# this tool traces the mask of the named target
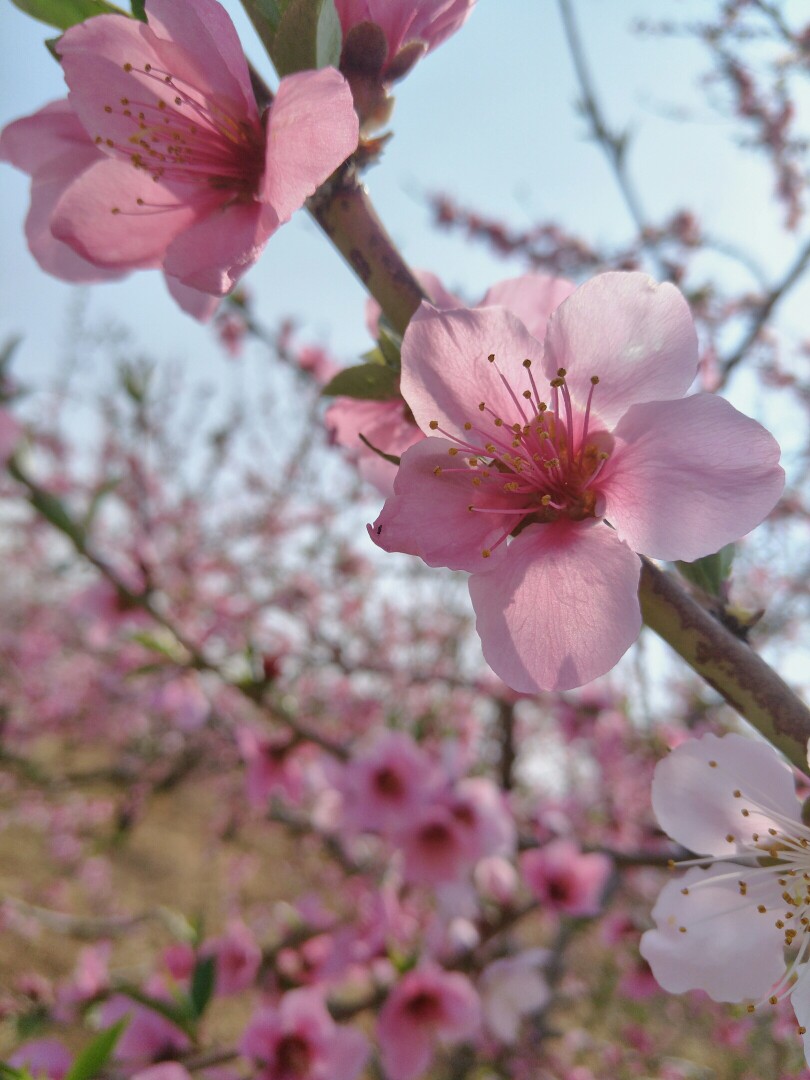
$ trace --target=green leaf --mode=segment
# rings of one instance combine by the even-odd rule
[[[13,1067],[4,1062],[0,1061],[0,1080],[28,1080],[30,1073],[26,1070],[21,1070]]]
[[[736,549],[733,543],[727,545],[718,552],[692,562],[677,561],[675,565],[682,576],[711,596],[725,599],[725,584],[730,577]]]
[[[397,373],[390,368],[376,363],[368,363],[348,368],[340,372],[323,388],[322,393],[327,396],[344,396],[364,400],[386,400],[396,398],[399,392],[399,378]]]
[[[140,644],[151,651],[166,657],[173,661],[177,661],[177,649],[173,639],[168,637],[165,639],[160,638],[148,631],[138,631],[130,634],[130,639]]]
[[[78,1054],[71,1068],[67,1074],[64,1080],[89,1080],[98,1075],[111,1055],[130,1018],[124,1017],[116,1023],[100,1032],[98,1036]]]
[[[290,0],[282,13],[275,35],[272,48],[272,59],[280,76],[298,71],[339,65],[342,45],[342,34],[340,22],[333,0]]]
[[[375,446],[367,439],[363,433],[358,432],[359,439],[371,450],[376,454],[388,462],[397,466],[400,466],[401,458],[398,456],[389,454],[381,450]]]
[[[130,999],[163,1016],[186,1034],[192,1034],[188,1004],[186,1000],[175,1002],[155,998],[141,991],[137,986],[121,986],[119,991]]]
[[[103,14],[116,14],[128,17],[128,13],[105,0],[11,0],[18,8],[33,18],[59,29],[64,30],[91,17]]]
[[[198,958],[192,975],[190,991],[190,1002],[192,1011],[195,1018],[201,1018],[212,996],[215,983],[216,968],[215,957],[211,956]]]
[[[145,10],[145,0],[130,0],[132,13],[134,18],[140,21],[147,21]]]
[[[381,323],[379,329],[378,346],[387,365],[398,373],[401,368],[401,355],[402,337],[392,329]]]

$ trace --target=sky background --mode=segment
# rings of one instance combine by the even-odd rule
[[[433,228],[424,198],[429,191],[449,192],[464,204],[519,226],[551,218],[590,238],[621,241],[628,233],[628,219],[610,171],[596,147],[585,139],[585,124],[572,107],[578,94],[555,0],[480,0],[466,26],[398,85],[392,140],[381,163],[366,179],[377,209],[412,266],[429,268],[474,299],[494,281],[523,269]],[[681,206],[697,205],[714,233],[744,244],[777,273],[789,258],[793,242],[781,233],[779,209],[768,201],[771,174],[754,155],[741,156],[731,141],[731,126],[707,105],[698,82],[709,66],[703,50],[691,40],[648,40],[631,32],[637,16],[707,14],[706,2],[674,0],[664,5],[625,0],[578,0],[576,11],[597,87],[611,122],[634,133],[631,167],[652,221]],[[303,211],[271,240],[260,261],[245,279],[265,324],[290,314],[307,326],[309,335],[350,363],[368,344],[362,320],[363,290]],[[18,333],[23,338],[14,367],[19,377],[41,384],[63,363],[71,316],[80,290],[42,274],[26,249],[22,228],[28,202],[28,177],[0,164],[0,337]],[[183,315],[169,298],[159,272],[141,272],[122,282],[83,289],[83,303],[90,322],[114,320],[127,328],[146,353],[174,359],[215,380],[228,377],[228,364],[210,331]],[[0,124],[29,113],[65,93],[60,69],[41,42],[54,32],[0,0]],[[225,0],[252,60],[271,82],[271,68],[235,0]],[[689,124],[671,116],[674,104],[691,112]]]

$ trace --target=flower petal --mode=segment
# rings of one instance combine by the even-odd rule
[[[51,226],[54,235],[94,265],[115,269],[131,269],[159,265],[167,247],[178,233],[189,226],[201,212],[199,203],[180,196],[167,186],[154,184],[150,176],[126,163],[112,159],[102,158],[85,170],[67,189],[55,208]],[[138,205],[138,198],[146,205]]]
[[[429,434],[431,420],[435,420],[452,435],[466,440],[469,436],[463,425],[469,421],[486,433],[486,439],[496,432],[489,415],[478,411],[481,402],[509,423],[520,419],[517,407],[499,374],[500,369],[518,396],[530,384],[523,363],[524,359],[540,360],[543,348],[515,316],[499,307],[470,310],[439,311],[424,302],[410,322],[403,341],[401,390],[421,429]],[[495,353],[497,365],[488,362],[488,355]]]
[[[348,83],[335,69],[328,68],[317,71],[300,72],[283,78],[270,110],[267,128],[266,165],[261,197],[272,206],[280,222],[286,222],[323,181],[353,153],[358,144],[359,124]]]
[[[550,319],[545,342],[545,373],[551,379],[561,367],[566,369],[569,389],[575,402],[584,404],[591,387],[590,378],[597,375],[600,381],[593,398],[593,408],[604,424],[611,426],[634,403],[683,397],[697,373],[697,339],[688,306],[680,292],[670,284],[657,284],[645,274],[613,272],[594,277],[563,302]]]
[[[396,551],[419,556],[430,566],[446,566],[455,570],[484,571],[495,565],[506,554],[504,545],[494,550],[491,557],[483,558],[482,551],[491,547],[518,519],[512,514],[485,513],[470,511],[469,506],[478,500],[472,482],[477,473],[464,467],[462,456],[450,457],[448,451],[452,445],[444,439],[426,438],[411,447],[402,455],[400,467],[394,482],[394,495],[387,499],[381,513],[369,530],[372,540],[385,551]],[[520,496],[499,494],[487,496],[487,506],[508,508],[519,504]],[[454,472],[444,471],[457,468],[464,471]],[[443,470],[439,476],[434,472],[437,468]]]
[[[758,423],[740,413],[724,399],[701,393],[685,399],[641,404],[631,407],[613,431],[617,446],[598,483],[606,499],[605,515],[630,548],[656,558],[692,560],[712,553],[751,530],[767,516],[783,490],[784,474],[778,463],[780,449],[774,438]]]
[[[166,275],[166,283],[170,294],[184,312],[201,322],[206,322],[211,319],[219,306],[220,302],[219,298],[187,286],[171,275]]]
[[[512,541],[506,555],[491,572],[472,576],[469,585],[485,659],[509,687],[522,692],[572,689],[608,672],[637,638],[642,624],[637,595],[640,561],[604,524],[595,522],[559,522],[552,525],[531,525]]]
[[[233,23],[224,8],[214,0],[146,0],[146,10],[149,26],[160,39],[166,39],[172,48],[171,65],[168,69],[172,74],[205,90],[208,96],[218,99],[221,107],[228,98],[235,103],[242,119],[258,123],[259,117],[244,51]],[[163,52],[163,41],[158,48]]]
[[[225,295],[258,258],[268,239],[279,225],[271,208],[256,202],[230,204],[207,214],[188,228],[172,242],[166,253],[164,269],[167,274],[175,277],[188,287],[217,296]]]
[[[504,307],[518,317],[529,332],[539,341],[544,340],[550,315],[564,300],[576,290],[576,285],[568,280],[538,273],[530,273],[497,283],[488,290],[478,307],[497,305]]]
[[[736,850],[736,843],[727,841],[727,835],[739,836],[744,824],[746,835],[756,832],[764,834],[775,823],[768,815],[770,811],[794,821],[799,821],[800,808],[790,767],[769,745],[755,739],[729,733],[722,738],[708,734],[699,739],[688,739],[656,765],[652,788],[652,805],[660,826],[669,836],[695,853],[727,856]],[[742,809],[749,810],[749,815],[741,816]]]
[[[810,976],[810,970],[806,962],[798,969],[799,977],[791,993],[790,998],[798,1023],[805,1031],[803,1038],[804,1049],[806,1061],[810,1066]]]
[[[784,934],[776,928],[772,917],[757,910],[758,901],[766,906],[779,902],[780,887],[774,877],[758,886],[756,900],[741,896],[736,880],[729,880],[727,866],[715,866],[705,870],[694,868],[664,887],[653,910],[656,928],[642,935],[640,950],[661,987],[674,994],[701,988],[715,1001],[735,1002],[759,998],[768,992],[784,971]],[[740,868],[739,878],[745,879],[745,868]]]

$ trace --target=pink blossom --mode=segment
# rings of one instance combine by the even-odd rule
[[[431,761],[410,736],[402,732],[386,732],[379,736],[370,748],[358,754],[346,765],[338,779],[338,787],[343,797],[343,818],[351,829],[399,834],[422,805],[426,794],[436,782]]]
[[[245,782],[247,798],[251,805],[258,809],[266,809],[271,795],[279,790],[295,803],[301,796],[303,784],[302,772],[288,736],[268,736],[244,724],[237,731],[238,748],[246,766]]]
[[[701,988],[715,1001],[748,1002],[750,1009],[790,997],[804,1040],[805,1055],[810,1064],[810,984],[807,961],[810,902],[810,829],[804,824],[790,766],[767,744],[732,734],[719,738],[711,734],[681,744],[656,766],[652,795],[653,807],[662,829],[678,842],[702,856],[681,878],[666,883],[652,912],[657,927],[642,936],[641,951],[661,987],[675,994]]]
[[[399,838],[404,856],[404,874],[406,879],[412,883],[433,885],[458,880],[466,871],[470,863],[469,836],[449,806],[440,801],[425,806],[407,822]]]
[[[332,440],[350,451],[362,476],[386,496],[392,495],[397,468],[375,451],[398,457],[424,437],[409,408],[400,398],[378,401],[337,397],[324,418]],[[531,273],[503,281],[490,288],[477,307],[504,306],[520,317],[533,336],[542,337],[550,314],[575,288],[569,281],[541,274]],[[415,276],[437,310],[448,310],[462,306],[458,296],[447,290],[436,274],[420,269]],[[366,324],[373,338],[378,337],[381,309],[375,300],[366,303]],[[371,449],[360,438],[361,433],[375,449]]]
[[[510,1044],[517,1042],[521,1018],[542,1008],[549,1002],[551,995],[550,989],[538,969],[548,961],[550,955],[547,950],[533,949],[494,961],[485,968],[479,981],[485,1024],[500,1041]]]
[[[243,1035],[240,1048],[243,1055],[253,1061],[259,1069],[255,1080],[355,1080],[364,1066],[369,1050],[365,1037],[356,1029],[336,1025],[329,1014],[318,990],[294,990],[283,997],[278,1007],[263,1007],[254,1014]]]
[[[487,899],[499,904],[507,905],[514,899],[518,886],[518,876],[513,864],[501,856],[494,855],[485,857],[478,862],[474,871],[474,879],[476,887],[483,898]]]
[[[480,1021],[480,1004],[477,994],[467,978],[457,973],[449,973],[431,963],[424,963],[405,975],[393,989],[381,1010],[377,1029],[384,1069],[390,1080],[412,1080],[423,1075],[430,1066],[436,1041],[451,1044],[474,1036]]]
[[[163,267],[172,293],[185,310],[204,319],[258,257],[270,236],[356,148],[359,128],[347,83],[333,68],[299,73],[282,80],[264,126],[255,99],[244,54],[230,18],[216,0],[147,0],[148,24],[118,15],[100,15],[67,30],[58,47],[70,96],[8,126],[0,138],[0,156],[32,176],[32,202],[27,224],[29,247],[44,269],[69,281],[97,280],[140,268]]]
[[[262,956],[262,952],[251,930],[240,920],[232,920],[227,927],[226,933],[207,942],[202,951],[202,955],[215,957],[215,987],[216,993],[223,996],[238,993],[252,986],[260,968]]]
[[[72,1056],[66,1047],[57,1039],[45,1038],[31,1041],[20,1046],[8,1059],[9,1065],[19,1069],[27,1069],[36,1080],[62,1080],[72,1066]]]
[[[583,854],[576,844],[568,840],[561,839],[552,841],[541,848],[528,851],[523,854],[520,861],[521,869],[526,884],[547,909],[574,916],[595,916],[600,910],[604,889],[611,872],[612,864],[608,857],[600,853]]]
[[[102,1023],[107,1026],[128,1015],[129,1021],[115,1047],[114,1056],[119,1061],[135,1064],[146,1064],[188,1049],[190,1045],[189,1037],[161,1013],[144,1005],[139,1004],[120,993],[108,999],[101,1007],[100,1014]],[[171,1002],[171,997],[161,987],[151,986],[146,989],[151,997]]]
[[[777,443],[768,432],[720,398],[703,393],[683,398],[697,372],[697,343],[688,307],[676,289],[637,273],[606,273],[590,281],[564,300],[549,318],[543,347],[513,314],[499,307],[441,312],[423,303],[406,332],[402,354],[402,393],[426,438],[404,453],[392,495],[369,532],[379,547],[419,555],[427,564],[471,572],[470,590],[485,657],[495,672],[511,687],[522,692],[576,687],[608,671],[637,638],[642,623],[637,596],[641,552],[655,558],[692,560],[715,551],[755,527],[775,505],[784,484]]]

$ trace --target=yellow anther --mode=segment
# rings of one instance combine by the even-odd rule
[[[525,369],[526,367],[527,369],[531,367],[531,361],[528,357],[522,362]]]
[[[716,760],[710,760],[708,763],[709,767],[714,768],[716,768],[718,764]]]
[[[472,429],[472,425],[473,426],[471,422],[465,422],[463,426],[464,426],[464,429],[468,431]]]
[[[592,385],[598,385],[600,380],[598,376],[592,376],[590,380]]]
[[[449,456],[453,457],[457,455],[459,451],[457,447],[451,447],[448,451]]]
[[[544,506],[548,506],[551,502],[551,496],[547,494],[541,497],[541,504]]]
[[[439,476],[440,476],[442,472],[442,468],[440,466],[436,466],[433,470],[433,474],[438,477]]]
[[[489,558],[491,555],[491,550],[489,549],[483,549],[482,552],[482,557],[485,558]]]
[[[500,418],[495,418],[494,422],[496,427],[497,425],[498,427],[503,426],[503,420]]]
[[[133,70],[133,66],[131,63],[127,62],[123,64],[123,70],[128,73],[132,71]]]
[[[567,374],[567,370],[565,368],[561,367],[560,367],[557,372],[557,376],[564,379]]]
[[[432,430],[437,430],[439,425],[438,420],[431,420],[429,423],[429,428]]]
[[[550,384],[552,388],[561,388],[564,384],[564,379],[559,377],[551,380]]]
[[[530,390],[525,390],[522,395],[527,400],[531,398],[532,394]]]
[[[483,412],[484,411],[485,411],[486,406],[484,401],[480,402],[478,406],[479,410]]]
[[[488,360],[490,363],[494,363],[495,359],[495,355],[496,354],[492,353],[488,355]]]

